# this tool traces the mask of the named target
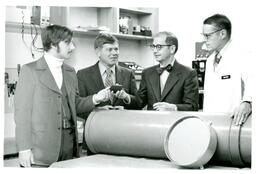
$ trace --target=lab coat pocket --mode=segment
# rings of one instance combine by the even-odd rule
[[[220,82],[219,86],[219,90],[218,91],[221,95],[222,96],[226,96],[226,98],[231,98],[233,94],[232,95],[233,89],[234,87],[235,89],[234,79],[231,75],[227,74],[222,74],[220,77],[221,84]],[[223,93],[225,94],[222,94]]]

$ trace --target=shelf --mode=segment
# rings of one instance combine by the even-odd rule
[[[152,40],[152,37],[146,36],[135,35],[123,34],[108,32],[109,33],[117,37],[118,38],[122,39],[137,40]],[[6,22],[6,31],[8,32],[12,32],[21,33],[22,25],[21,23],[10,22]],[[81,31],[73,30],[74,34],[74,36],[84,36],[82,35],[87,36],[85,35],[91,36],[95,36],[99,34],[99,31]],[[34,28],[34,27],[37,29],[38,33],[41,33],[41,27],[37,25],[34,25],[34,26],[30,24],[24,23],[24,33],[30,34],[31,30],[31,27],[33,27],[33,33],[35,33]],[[101,32],[103,32],[102,30]]]
[[[152,40],[152,37],[146,36],[136,35],[124,34],[116,33],[105,31],[75,31],[74,30],[75,34],[82,35],[91,35],[95,36],[97,35],[101,32],[105,32],[113,35],[120,39],[138,40],[150,40],[148,41]]]
[[[139,15],[151,15],[152,13],[153,12],[149,12],[149,11],[145,9],[131,8],[119,8],[120,10],[120,12],[127,13],[129,13]]]
[[[22,23],[12,22],[6,22],[5,26],[5,30],[6,32],[10,32],[21,33],[22,32]],[[33,32],[34,34],[34,29],[36,28],[39,34],[40,32],[41,34],[41,28],[43,28],[37,25],[34,25],[26,23],[23,24],[24,26],[24,33],[29,33],[30,35],[31,31],[31,27],[33,28]]]
[[[148,36],[137,35],[123,34],[117,33],[119,34],[111,33],[114,35],[119,38],[127,39],[140,40],[152,40],[152,37]]]

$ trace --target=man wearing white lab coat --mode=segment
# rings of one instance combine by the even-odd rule
[[[236,47],[235,43],[231,39],[231,23],[227,17],[223,15],[217,14],[205,19],[203,26],[203,35],[205,39],[205,43],[208,49],[214,51],[211,56],[207,59],[206,68],[204,90],[204,97],[203,112],[225,112],[229,113],[234,117],[234,121],[235,125],[239,125],[243,124],[250,115],[252,110],[251,103],[252,99],[251,94],[251,89],[250,80],[247,72],[248,68],[244,63],[248,62],[248,58],[245,54],[245,51],[240,47]]]

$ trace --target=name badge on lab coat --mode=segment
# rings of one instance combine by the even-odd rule
[[[231,77],[231,75],[225,75],[221,76],[222,81],[223,80],[232,78]]]

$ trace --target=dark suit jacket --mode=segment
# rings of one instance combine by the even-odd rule
[[[175,60],[174,64],[166,82],[162,95],[160,91],[160,77],[156,69],[160,65],[153,66],[146,69],[142,72],[142,80],[140,85],[140,89],[138,91],[138,104],[140,108],[142,108],[147,105],[147,110],[153,110],[153,104],[157,102],[166,102],[171,103],[176,105],[179,111],[194,111],[198,110],[198,83],[196,71],[180,64]]]
[[[24,65],[21,70],[15,93],[15,112],[14,112],[16,127],[16,142],[18,150],[19,151],[30,149],[32,150],[36,164],[50,165],[52,163],[58,160],[61,144],[62,124],[61,109],[61,93],[56,83],[44,58],[42,58],[34,62]],[[73,121],[76,128],[77,120],[77,112],[85,112],[93,108],[92,98],[89,97],[85,98],[78,97],[78,84],[75,70],[71,67],[63,63],[63,82],[65,83]],[[76,152],[76,156],[78,156],[77,131],[75,128],[76,144],[75,148]]]
[[[87,68],[79,70],[77,73],[79,92],[81,97],[91,96],[97,93],[101,90],[105,88],[100,72],[98,65],[99,61],[95,64]],[[115,71],[116,79],[116,83],[121,84],[126,92],[126,93],[130,94],[131,98],[131,103],[129,104],[125,104],[122,100],[115,98],[114,97],[114,101],[113,105],[116,106],[124,106],[125,109],[132,109],[136,107],[136,99],[134,95],[136,94],[137,90],[134,76],[131,70],[128,69],[120,66],[116,66],[116,73]],[[101,103],[97,106],[103,106],[112,104],[108,101],[106,102]],[[89,113],[84,114],[78,116],[86,120]]]

